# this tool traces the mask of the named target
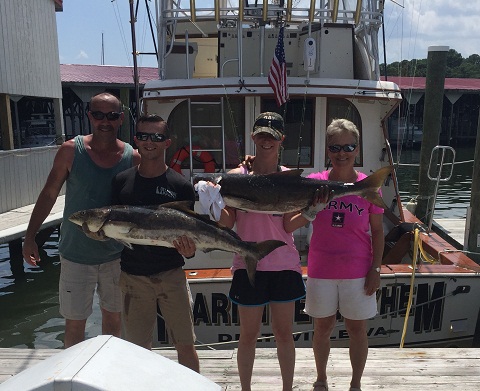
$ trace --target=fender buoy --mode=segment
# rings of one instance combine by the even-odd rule
[[[214,173],[216,168],[215,161],[213,157],[209,152],[205,151],[194,151],[197,149],[201,149],[197,146],[193,146],[194,153],[193,158],[202,162],[204,167],[204,173]],[[182,162],[189,157],[190,153],[190,146],[182,146],[179,150],[175,152],[170,163],[170,167],[179,173],[182,173],[181,168]]]

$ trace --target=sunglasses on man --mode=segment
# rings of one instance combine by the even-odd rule
[[[332,145],[328,146],[328,150],[333,153],[337,153],[341,151],[343,148],[343,151],[348,152],[352,152],[356,149],[357,145],[355,144],[350,144],[340,145],[334,144],[336,145]]]
[[[104,113],[100,111],[90,111],[90,113],[95,120],[102,120],[106,117],[107,120],[110,121],[115,121],[119,119],[121,115],[121,113],[112,111],[113,112]]]
[[[140,132],[136,132],[135,136],[137,140],[142,141],[146,141],[150,138],[151,141],[156,142],[163,142],[167,140],[167,136],[165,134],[159,133],[150,133]]]

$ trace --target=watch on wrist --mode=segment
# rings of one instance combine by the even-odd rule
[[[378,273],[380,273],[381,272],[381,268],[379,267],[372,267],[372,270],[374,270]]]

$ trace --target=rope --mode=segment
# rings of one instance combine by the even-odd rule
[[[413,299],[413,294],[416,265],[417,261],[418,253],[417,249],[419,248],[419,230],[417,227],[414,231],[414,245],[412,261],[412,272],[410,286],[409,297],[405,316],[404,323],[404,327],[402,333],[400,345],[399,347],[402,348],[404,347],[405,338],[407,329],[409,316],[412,305]]]

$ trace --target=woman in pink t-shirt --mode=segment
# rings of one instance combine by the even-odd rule
[[[317,369],[317,377],[312,391],[328,391],[326,370],[330,347],[330,336],[335,326],[337,309],[345,319],[345,324],[350,340],[350,357],[352,368],[350,391],[359,391],[362,376],[368,354],[367,319],[376,315],[377,308],[375,291],[380,287],[380,270],[384,245],[382,218],[383,210],[358,196],[343,196],[328,202],[323,210],[318,205],[294,216],[284,227],[290,232],[312,220],[313,230],[308,257],[308,269],[307,292],[305,311],[314,318],[314,334],[313,347]],[[332,170],[309,175],[311,178],[351,183],[364,179],[366,175],[354,169],[355,159],[359,152],[359,131],[353,123],[344,119],[336,119],[327,127],[326,136],[328,155],[332,164]]]
[[[240,337],[238,347],[237,362],[242,391],[251,391],[251,380],[255,355],[256,342],[259,335],[265,305],[269,304],[272,320],[272,328],[277,347],[277,354],[281,370],[284,391],[292,390],[295,364],[295,346],[292,336],[295,301],[305,296],[305,286],[301,275],[300,256],[294,245],[293,234],[285,232],[284,223],[291,218],[292,213],[281,215],[247,212],[237,209],[226,207],[223,211],[219,222],[231,229],[235,223],[237,232],[244,241],[260,241],[272,239],[284,241],[287,245],[276,249],[258,262],[254,288],[249,282],[243,259],[239,255],[235,256],[232,268],[233,278],[229,294],[230,300],[238,305],[240,320]],[[257,150],[250,170],[244,167],[240,167],[228,172],[239,174],[270,174],[287,169],[278,165],[280,147],[284,137],[284,126],[282,116],[273,112],[264,112],[256,118],[253,128],[252,137]]]

